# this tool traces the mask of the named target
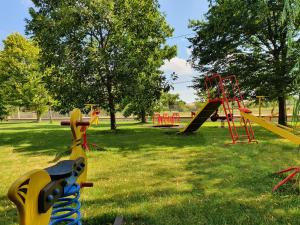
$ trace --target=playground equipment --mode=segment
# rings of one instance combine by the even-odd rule
[[[212,122],[217,122],[215,121],[220,120],[221,122],[221,128],[225,128],[225,124],[226,116],[220,116],[218,113],[218,108],[211,116],[210,118]]]
[[[71,114],[70,121],[61,122],[62,125],[69,125],[71,128],[73,139],[71,149],[71,154],[69,160],[62,161],[53,166],[43,169],[39,169],[31,171],[25,174],[13,183],[8,192],[9,199],[16,204],[19,214],[19,220],[21,225],[40,225],[64,223],[69,222],[66,224],[81,224],[80,204],[79,200],[81,188],[94,186],[92,183],[87,183],[87,157],[81,145],[82,143],[82,133],[80,130],[82,126],[88,126],[90,122],[82,122],[82,115],[79,109],[75,109]]]
[[[259,110],[259,117],[261,117],[262,113],[261,111],[262,107],[262,103],[266,96],[256,96],[257,100],[258,98]]]
[[[191,118],[193,118],[197,115],[196,114],[195,112],[191,112]]]
[[[93,148],[100,148],[95,144],[89,144],[87,140],[87,131],[90,126],[94,124],[97,125],[99,124],[99,119],[100,111],[99,107],[95,104],[84,104],[89,107],[90,107],[90,118],[89,125],[87,126],[82,126],[81,131],[83,135],[83,141],[82,146],[86,151],[90,151],[90,145]]]
[[[156,127],[167,127],[178,126],[180,122],[180,114],[176,112],[175,112],[171,114],[173,115],[169,115],[169,113],[163,113],[163,115],[161,115],[158,113],[154,113],[153,117],[152,118],[153,125]]]
[[[172,119],[174,124],[180,124],[181,120],[181,118],[179,113],[176,112],[172,114]]]
[[[83,140],[82,146],[86,151],[90,151],[90,145],[93,148],[99,148],[99,146],[93,143],[89,144],[87,140],[87,131],[90,126],[90,125],[86,126],[82,126],[80,130],[82,132]]]
[[[257,117],[252,114],[251,110],[245,108],[242,95],[239,86],[238,82],[235,76],[231,76],[223,78],[218,74],[214,74],[213,76],[206,78],[205,82],[207,91],[208,99],[204,106],[196,115],[192,120],[184,129],[181,133],[187,133],[195,131],[200,128],[207,119],[222,105],[228,125],[233,144],[240,142],[240,137],[246,137],[248,140],[248,142],[256,142],[253,130],[251,126],[251,122],[254,122],[268,130],[298,145],[300,144],[300,137],[292,133],[290,128],[274,124],[262,118]],[[239,127],[236,126],[234,121],[235,117],[233,116],[234,110],[240,113],[241,117],[241,126]],[[246,135],[240,135],[239,132],[241,131],[236,128],[241,128],[246,131]],[[236,104],[236,108],[232,107]]]
[[[189,133],[198,130],[211,115],[222,105],[224,111],[230,134],[233,144],[244,142],[256,142],[251,124],[249,120],[242,117],[241,120],[241,126],[236,126],[234,119],[234,110],[246,112],[252,112],[246,108],[243,102],[243,97],[240,90],[238,82],[235,76],[230,76],[222,78],[219,74],[215,74],[205,79],[205,83],[207,92],[208,100],[204,105],[200,111],[195,115],[191,121],[180,133]]]
[[[236,76],[231,76],[223,78],[218,74],[214,74],[214,75],[205,79],[206,88],[207,90],[208,100],[204,106],[184,129],[181,133],[187,133],[195,131],[200,128],[207,119],[212,116],[213,120],[218,119],[217,114],[217,109],[222,105],[228,125],[233,144],[242,142],[240,137],[246,137],[247,143],[256,142],[251,124],[253,122],[274,133],[286,139],[295,144],[300,145],[300,137],[292,133],[293,129],[283,126],[274,124],[261,118],[254,116],[251,111],[244,106],[243,99]],[[292,167],[278,172],[275,174],[280,174],[292,171],[292,173],[274,187],[272,191],[276,191],[281,186],[293,178],[296,174],[300,173],[300,167]],[[237,127],[235,124],[233,113],[235,108],[241,115],[240,121],[241,126]],[[246,135],[240,135],[240,131],[236,128],[241,128],[245,131]],[[232,107],[236,104],[237,108]]]
[[[99,107],[95,104],[84,104],[88,107],[90,107],[90,125],[94,125],[92,124],[98,125],[100,123],[99,119],[100,111]]]
[[[81,225],[81,214],[80,210],[81,206],[79,199],[82,188],[87,187],[92,187],[93,183],[86,182],[87,178],[87,169],[88,163],[86,154],[82,147],[83,139],[81,128],[89,126],[89,122],[82,121],[82,115],[80,109],[74,109],[71,114],[70,121],[62,121],[61,126],[70,126],[73,138],[72,139],[71,154],[69,160],[61,161],[55,165],[44,169],[39,169],[33,170],[23,175],[12,184],[8,192],[8,197],[17,207],[19,214],[19,225],[52,225],[56,224],[77,225]],[[114,225],[121,225],[123,221],[122,217],[117,217],[115,221]]]
[[[101,122],[99,122],[100,109],[98,107],[94,107],[91,113],[91,117],[90,122],[91,126],[93,124],[97,125]]]
[[[276,125],[264,119],[256,117],[250,113],[246,113],[241,111],[241,116],[251,121],[256,123],[262,127],[286,139],[295,144],[300,145],[300,137],[292,133],[292,129],[291,128],[280,125]]]
[[[295,144],[300,145],[300,137],[292,133],[294,129],[280,125],[276,125],[270,122],[263,119],[257,117],[251,114],[246,114],[248,113],[241,112],[241,115],[245,118],[254,122],[258,124],[264,128],[286,139]],[[272,190],[273,192],[286,183],[291,180],[299,173],[300,173],[300,167],[291,167],[275,173],[276,174],[281,174],[286,173],[292,171],[292,173],[287,176],[287,177],[276,185],[274,187]]]
[[[163,124],[162,120],[162,116],[158,113],[154,113],[152,119],[153,126],[154,125],[159,124],[157,125]]]

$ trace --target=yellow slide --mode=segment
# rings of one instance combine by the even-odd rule
[[[188,133],[193,132],[199,129],[208,118],[218,109],[221,104],[221,102],[220,101],[216,102],[211,102],[207,101],[200,111],[199,111],[191,121],[184,129],[185,130],[180,131],[180,133]]]
[[[286,129],[284,129],[270,122],[255,116],[250,113],[246,113],[241,111],[241,116],[255,123],[256,123],[266,129],[292,142],[292,143],[300,145],[300,137],[294,134]]]

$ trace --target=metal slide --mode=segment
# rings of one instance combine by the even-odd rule
[[[294,134],[286,129],[281,128],[274,124],[261,118],[255,116],[250,113],[246,113],[241,111],[241,116],[255,123],[256,123],[262,127],[286,139],[295,144],[296,144],[300,145],[300,137]]]
[[[196,115],[186,127],[181,131],[179,132],[182,134],[193,132],[199,129],[203,124],[219,107],[222,103],[221,101],[211,102],[207,101],[204,106]]]

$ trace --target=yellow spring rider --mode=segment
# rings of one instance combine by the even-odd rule
[[[61,125],[67,125],[71,128],[73,139],[71,149],[71,154],[69,160],[61,161],[55,165],[44,169],[39,169],[33,170],[25,174],[12,184],[8,192],[8,197],[18,207],[20,225],[76,224],[81,225],[80,202],[79,203],[80,192],[83,187],[90,187],[94,185],[91,183],[86,183],[87,177],[87,157],[85,152],[82,147],[82,141],[83,141],[81,129],[83,127],[89,126],[89,122],[83,122],[81,111],[78,109],[74,109],[71,114],[70,121],[61,122]]]

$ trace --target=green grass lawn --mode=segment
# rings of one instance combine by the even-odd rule
[[[108,124],[102,124],[100,128],[93,127],[88,132],[90,142],[100,145],[106,151],[93,151],[88,153],[89,161],[89,180],[94,182],[94,188],[85,189],[81,196],[82,203],[83,225],[89,225],[112,224],[116,215],[124,215],[127,224],[134,225],[177,225],[206,224],[212,225],[227,224],[299,224],[300,214],[300,202],[298,189],[289,184],[276,193],[271,192],[272,187],[283,178],[271,174],[288,166],[300,165],[298,147],[258,127],[254,127],[259,144],[224,145],[230,141],[228,130],[214,127],[220,123],[213,124],[208,123],[195,134],[187,136],[176,135],[176,129],[153,129],[148,126],[134,123],[120,123],[118,132],[110,132]],[[7,190],[14,180],[24,173],[32,169],[48,167],[55,154],[60,151],[65,151],[71,142],[71,134],[68,128],[61,127],[57,124],[13,123],[2,123],[0,127],[0,169],[1,173],[0,194],[0,224],[17,224],[17,212],[14,206],[6,197]]]

